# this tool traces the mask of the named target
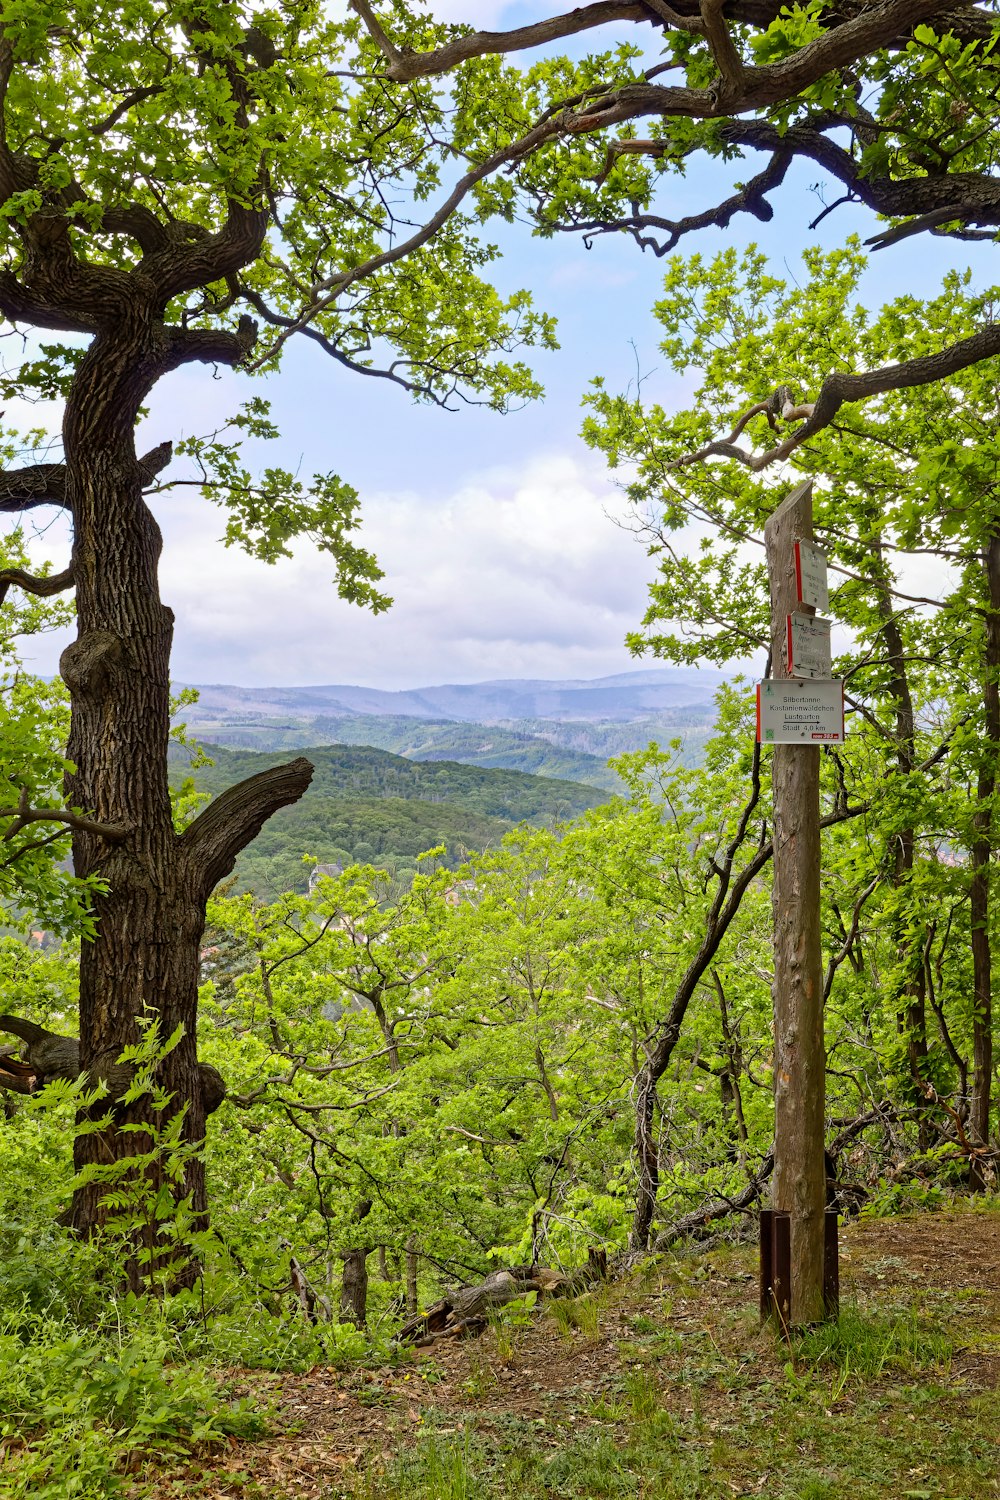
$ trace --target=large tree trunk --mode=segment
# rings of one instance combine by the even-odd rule
[[[67,780],[68,802],[123,830],[119,843],[78,830],[73,847],[77,874],[99,876],[106,889],[96,897],[97,936],[82,948],[80,994],[81,1063],[84,1069],[114,1061],[124,1047],[139,1041],[139,1017],[157,1019],[163,1040],[182,1027],[181,1041],[163,1060],[157,1077],[185,1111],[184,1139],[197,1144],[204,1138],[205,1116],[197,1068],[197,993],[199,949],[207,896],[273,810],[303,794],[312,770],[305,761],[256,778],[225,794],[181,836],[174,832],[168,788],[169,666],[173,616],[159,598],[157,570],[161,546],[159,527],[143,499],[143,487],[169,457],[168,446],[140,464],[131,438],[134,415],[156,363],[158,327],[153,323],[130,336],[98,336],[84,358],[66,412],[64,429],[70,506],[75,530],[73,562],[80,634],[62,656],[61,671],[71,695],[72,717],[68,756],[76,768]],[[119,1129],[125,1123],[153,1123],[148,1097],[119,1110],[107,1132],[77,1136],[76,1168],[131,1157],[149,1149],[149,1136]],[[78,1187],[71,1215],[74,1227],[86,1236],[102,1223],[100,1183]],[[202,1217],[207,1208],[203,1162],[193,1155],[173,1193]],[[147,1260],[153,1265],[166,1244],[157,1225],[145,1229]],[[133,1285],[143,1280],[141,1257],[129,1269]],[[189,1258],[182,1282],[196,1274]]]

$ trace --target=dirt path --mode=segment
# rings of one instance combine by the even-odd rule
[[[567,1434],[628,1420],[616,1415],[615,1396],[637,1369],[650,1370],[661,1395],[684,1414],[689,1384],[697,1384],[699,1420],[722,1428],[739,1419],[734,1393],[779,1378],[788,1353],[758,1326],[755,1253],[741,1249],[665,1258],[628,1285],[608,1288],[578,1310],[575,1329],[551,1306],[534,1312],[524,1326],[494,1330],[475,1341],[441,1341],[398,1365],[346,1373],[318,1368],[302,1376],[263,1377],[249,1372],[235,1383],[241,1394],[265,1394],[276,1406],[276,1435],[263,1443],[245,1444],[190,1464],[148,1492],[154,1500],[185,1494],[219,1500],[324,1500],[344,1492],[358,1473],[384,1466],[428,1429],[441,1436],[468,1430],[525,1431],[540,1444],[565,1442]],[[841,1300],[869,1315],[909,1309],[947,1328],[953,1344],[947,1378],[965,1404],[1000,1387],[1000,1214],[950,1212],[847,1225],[841,1232]],[[733,1368],[746,1373],[735,1383]]]

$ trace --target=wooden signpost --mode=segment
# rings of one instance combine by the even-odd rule
[[[775,1152],[771,1212],[762,1219],[762,1302],[785,1323],[800,1326],[822,1320],[827,1311],[824,1295],[824,1253],[826,1236],[825,1103],[825,1062],[820,914],[820,744],[843,739],[843,683],[792,674],[790,667],[802,649],[812,666],[829,662],[829,630],[810,629],[817,604],[827,607],[825,558],[812,542],[812,484],[808,480],[793,491],[765,524],[765,545],[770,579],[772,678],[758,688],[758,738],[772,745],[773,802],[774,1036]],[[769,701],[773,717],[764,722]]]

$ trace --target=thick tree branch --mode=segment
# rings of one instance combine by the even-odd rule
[[[309,787],[314,768],[306,758],[299,758],[289,764],[268,769],[229,788],[218,797],[192,822],[179,839],[181,851],[186,854],[191,873],[206,895],[232,870],[238,855],[260,831],[266,821],[280,808],[297,802]]]
[[[168,466],[172,459],[173,453],[173,444],[168,440],[161,443],[138,460],[138,465],[144,484],[151,484],[158,473]]]
[[[75,580],[74,570],[71,566],[60,573],[47,576],[38,576],[30,574],[21,569],[13,568],[0,570],[0,605],[3,604],[11,587],[17,587],[25,592],[37,597],[49,597],[73,587]]]
[[[702,119],[741,113],[795,96],[830,72],[840,69],[912,32],[913,27],[941,15],[972,7],[942,4],[942,0],[889,0],[874,6],[866,5],[851,17],[781,61],[761,67],[733,67],[739,60],[714,0],[702,0],[688,21],[679,7],[608,5],[585,6],[537,24],[503,33],[479,32],[457,37],[431,53],[403,53],[392,47],[378,23],[375,39],[390,60],[386,75],[396,83],[448,71],[471,57],[523,50],[617,19],[647,20],[651,10],[688,30],[705,28],[707,9],[714,34],[713,55],[726,57],[721,86],[705,89],[630,86],[611,92],[599,106],[602,125],[644,114],[685,115]],[[367,22],[375,20],[367,0],[352,0],[352,6]],[[586,114],[573,129],[601,128],[585,123]]]
[[[141,275],[151,279],[159,306],[164,307],[176,297],[235,275],[258,258],[264,245],[269,221],[269,210],[263,206],[252,207],[230,200],[226,224],[217,233],[200,235],[191,242],[175,243],[144,256],[138,268]]]
[[[808,125],[795,125],[783,133],[766,121],[733,121],[722,129],[726,142],[736,147],[772,151],[784,150],[813,161],[846,187],[853,198],[873,211],[892,219],[915,214],[926,221],[919,227],[930,228],[953,219],[984,224],[1000,224],[1000,181],[987,173],[953,172],[906,176],[863,174],[859,161],[847,150],[824,133],[831,130],[857,127],[860,122],[833,115],[825,115]],[[901,236],[898,230],[886,229],[868,241],[878,248]]]
[[[547,20],[503,32],[473,32],[455,37],[440,48],[428,53],[417,53],[398,49],[388,37],[367,0],[350,0],[351,8],[360,16],[373,39],[387,60],[386,76],[393,82],[409,82],[421,77],[443,73],[472,58],[492,54],[503,54],[535,47],[599,26],[618,21],[651,21],[650,6],[625,0],[601,0]]]
[[[43,463],[10,470],[0,470],[0,513],[17,513],[45,505],[64,507],[67,505],[66,491],[67,471],[63,463]]]
[[[722,15],[725,0],[700,0],[700,8],[702,28],[723,81],[730,89],[737,90],[743,87],[746,71],[727,24]]]
[[[843,405],[864,400],[893,390],[906,389],[942,381],[984,360],[1000,355],[1000,324],[992,324],[983,330],[940,351],[861,374],[834,372],[825,377],[816,401],[795,406],[787,405],[782,413],[788,421],[806,416],[805,422],[780,443],[757,455],[742,448],[732,438],[710,442],[697,451],[675,459],[671,467],[678,468],[713,457],[736,460],[753,472],[758,472],[772,464],[787,459],[796,449],[830,425]],[[748,419],[763,409],[758,402],[740,420],[734,432],[740,432]]]
[[[22,323],[52,331],[93,335],[98,325],[97,317],[83,305],[73,306],[47,300],[28,291],[11,271],[0,269],[0,316],[13,324]]]
[[[104,211],[101,221],[101,228],[111,234],[123,234],[135,241],[145,255],[152,255],[171,244],[171,232],[150,209],[144,205],[136,203],[123,208],[109,208]]]
[[[257,342],[258,324],[248,316],[242,316],[235,331],[223,329],[171,329],[165,365],[166,370],[176,369],[185,364],[196,362],[236,367],[245,361]]]
[[[81,1067],[80,1044],[77,1038],[53,1033],[31,1021],[10,1014],[0,1016],[0,1031],[19,1036],[25,1044],[26,1063],[13,1062],[8,1056],[9,1048],[0,1049],[0,1086],[15,1088],[16,1092],[33,1093],[55,1078],[75,1081],[82,1073],[89,1088],[105,1085],[111,1102],[120,1100],[134,1081],[134,1068],[129,1064],[119,1062],[116,1056],[95,1058],[85,1075]],[[200,1061],[197,1065],[206,1115],[215,1111],[226,1097],[226,1085],[217,1069]],[[5,1073],[11,1075],[21,1082],[12,1084]]]

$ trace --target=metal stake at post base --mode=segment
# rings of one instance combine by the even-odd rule
[[[762,1323],[774,1318],[783,1332],[792,1327],[791,1284],[791,1214],[785,1211],[761,1209],[760,1214],[760,1314]],[[824,1253],[823,1276],[824,1307],[826,1318],[836,1318],[839,1313],[839,1272],[838,1215],[836,1209],[826,1209],[824,1219]]]

